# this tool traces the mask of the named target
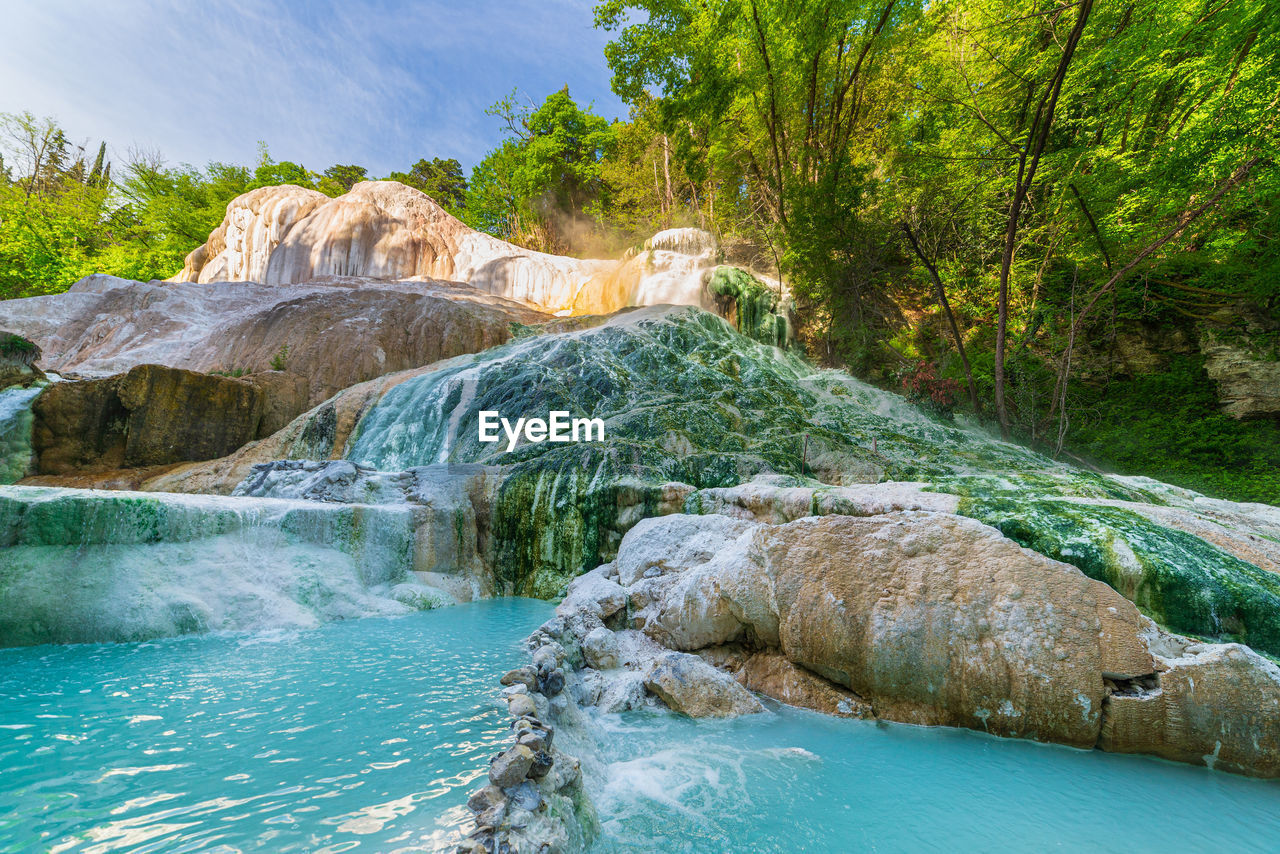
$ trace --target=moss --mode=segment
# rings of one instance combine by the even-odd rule
[[[737,330],[753,340],[785,348],[792,337],[784,311],[779,312],[780,296],[748,272],[739,268],[728,266],[719,266],[713,272],[707,288],[712,294],[725,300],[732,299]]]
[[[1105,388],[1081,385],[1076,388],[1081,398],[1076,408],[1090,416],[1077,418],[1066,445],[1073,453],[1124,474],[1140,474],[1229,500],[1280,504],[1280,423],[1265,420],[1238,421],[1220,411],[1215,386],[1204,371],[1202,356],[1175,356],[1167,372],[1111,382]]]
[[[1237,641],[1274,655],[1280,654],[1280,577],[1239,559],[1190,534],[1161,526],[1127,509],[1048,499],[963,498],[958,512],[991,525],[1024,547],[1073,565],[1092,578],[1108,584],[1137,605],[1142,612],[1172,631],[1218,640]]]

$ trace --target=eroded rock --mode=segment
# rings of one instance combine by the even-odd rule
[[[732,717],[764,711],[760,703],[728,674],[716,669],[696,656],[671,651],[653,662],[645,675],[644,685],[672,709],[695,718],[716,717]]]

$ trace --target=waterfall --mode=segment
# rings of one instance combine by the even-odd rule
[[[417,583],[414,576],[415,530],[412,508],[402,505],[330,504],[310,501],[0,486],[0,646],[138,640],[209,631],[310,627],[326,621],[376,614],[395,614],[443,602],[446,597]]]
[[[32,404],[43,390],[43,386],[35,386],[28,388],[11,387],[0,391],[0,484],[13,483],[28,474],[32,467]]]

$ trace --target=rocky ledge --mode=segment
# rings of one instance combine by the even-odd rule
[[[567,709],[564,649],[556,643],[532,645],[531,664],[508,672],[501,678],[503,700],[510,716],[511,746],[491,757],[486,785],[472,793],[466,805],[474,815],[475,828],[456,850],[460,854],[517,854],[530,851],[542,854],[583,850],[594,829],[594,815],[584,795],[579,760],[561,750],[554,744],[555,729],[549,722]]]
[[[1141,753],[1258,777],[1280,777],[1280,667],[1243,645],[1206,643],[1166,632],[1111,588],[1070,566],[1018,546],[990,526],[937,509],[897,509],[890,503],[867,516],[825,515],[776,524],[720,515],[673,515],[641,521],[624,537],[616,559],[575,580],[553,618],[530,638],[541,649],[563,650],[568,695],[581,704],[612,713],[659,701],[693,717],[724,717],[763,711],[754,693],[834,715],[977,729],[994,734],[1124,753]]]

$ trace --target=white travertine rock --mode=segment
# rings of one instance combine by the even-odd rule
[[[282,362],[285,370],[308,378],[312,405],[356,383],[500,344],[510,337],[510,323],[537,323],[550,318],[524,305],[459,284],[432,281],[400,282],[353,278],[333,278],[272,287],[255,282],[189,283],[144,283],[98,275],[84,278],[66,293],[0,302],[0,328],[16,328],[44,349],[44,366],[57,372],[99,377],[124,372],[143,363],[199,371],[261,371]]]

